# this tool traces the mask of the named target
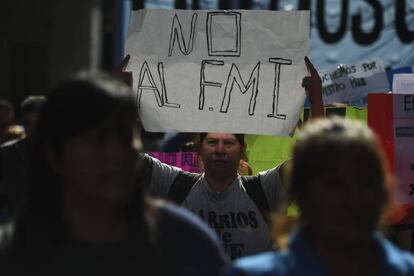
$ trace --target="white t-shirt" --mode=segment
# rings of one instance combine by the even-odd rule
[[[262,216],[259,210],[253,201],[246,192],[239,177],[234,181],[227,191],[220,193],[211,190],[206,180],[203,175],[194,185],[182,203],[182,205],[201,217],[206,223],[215,230],[223,244],[226,251],[232,259],[265,251],[271,250],[273,244],[269,232],[268,225]],[[181,171],[179,168],[165,164],[154,158],[152,158],[153,163],[152,176],[148,189],[149,194],[154,197],[167,198],[169,190],[176,177]],[[259,173],[261,185],[266,196],[270,209],[274,210],[281,201],[285,194],[279,175],[279,171],[280,165],[278,167]]]

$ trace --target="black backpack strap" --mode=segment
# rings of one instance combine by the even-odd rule
[[[269,219],[270,212],[270,208],[265,194],[263,189],[261,185],[260,179],[261,178],[257,175],[253,176],[241,176],[242,182],[243,185],[246,191],[249,196],[253,201],[259,210],[262,216],[268,224],[270,221],[270,217]]]
[[[169,190],[167,197],[169,200],[178,204],[181,204],[187,196],[191,189],[201,176],[201,174],[195,173],[183,172],[181,171],[176,177]]]

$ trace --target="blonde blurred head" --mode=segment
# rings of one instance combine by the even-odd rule
[[[309,225],[322,234],[341,237],[345,235],[349,237],[364,235],[369,235],[380,226],[392,205],[392,179],[388,171],[385,157],[374,133],[365,125],[360,122],[348,120],[337,117],[326,119],[318,119],[307,124],[299,133],[293,151],[293,160],[285,167],[291,199],[298,205],[300,217],[277,215],[275,219],[279,228],[274,229],[275,238],[280,247],[286,245],[286,235],[298,219],[302,223]]]

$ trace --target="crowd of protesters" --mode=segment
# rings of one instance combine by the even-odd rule
[[[0,191],[6,216],[0,224],[0,275],[274,275],[414,275],[414,257],[391,243],[379,232],[381,220],[392,199],[390,192],[391,181],[383,154],[373,132],[367,126],[339,118],[324,118],[320,78],[312,63],[304,57],[310,75],[301,81],[311,106],[312,120],[301,129],[290,159],[256,175],[241,176],[241,167],[246,168],[246,147],[243,134],[223,133],[199,133],[192,147],[198,152],[204,170],[203,174],[188,173],[146,155],[130,87],[132,74],[116,73],[117,77],[100,72],[82,71],[61,82],[46,97],[29,97],[21,106],[25,134],[3,144],[0,150],[1,160]],[[286,205],[293,201],[299,206],[301,216],[293,228],[287,248],[278,248],[270,229],[284,226],[278,217],[286,215]],[[6,103],[0,105],[2,113],[2,132],[10,125],[14,110]]]

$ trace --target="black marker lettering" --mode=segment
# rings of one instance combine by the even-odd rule
[[[237,84],[242,94],[246,93],[250,87],[252,87],[249,105],[248,113],[251,117],[254,113],[256,104],[256,100],[258,91],[260,63],[259,61],[252,71],[246,86],[237,67],[234,63],[232,64],[226,83],[223,100],[221,105],[220,112],[227,113],[230,103],[231,96],[233,89],[234,83]]]
[[[274,83],[273,96],[272,109],[272,113],[267,115],[267,117],[277,118],[280,119],[285,120],[287,115],[283,114],[279,114],[278,112],[279,92],[280,77],[280,73],[281,65],[291,65],[293,60],[281,58],[269,58],[269,62],[271,63],[275,63],[275,76]]]
[[[178,43],[181,53],[185,55],[189,55],[192,51],[194,42],[195,26],[197,19],[197,13],[194,13],[192,17],[191,24],[191,28],[190,35],[188,41],[188,46],[186,46],[183,33],[181,24],[177,16],[177,14],[174,15],[173,22],[171,28],[169,46],[168,56],[170,57],[172,54],[173,49],[175,44],[176,38],[178,39]]]
[[[200,77],[200,85],[199,104],[199,110],[203,110],[204,109],[205,95],[205,87],[208,86],[217,87],[221,87],[222,83],[213,82],[209,82],[205,80],[205,72],[204,72],[206,64],[212,65],[216,65],[220,66],[224,65],[224,62],[219,60],[203,60],[201,64]]]

